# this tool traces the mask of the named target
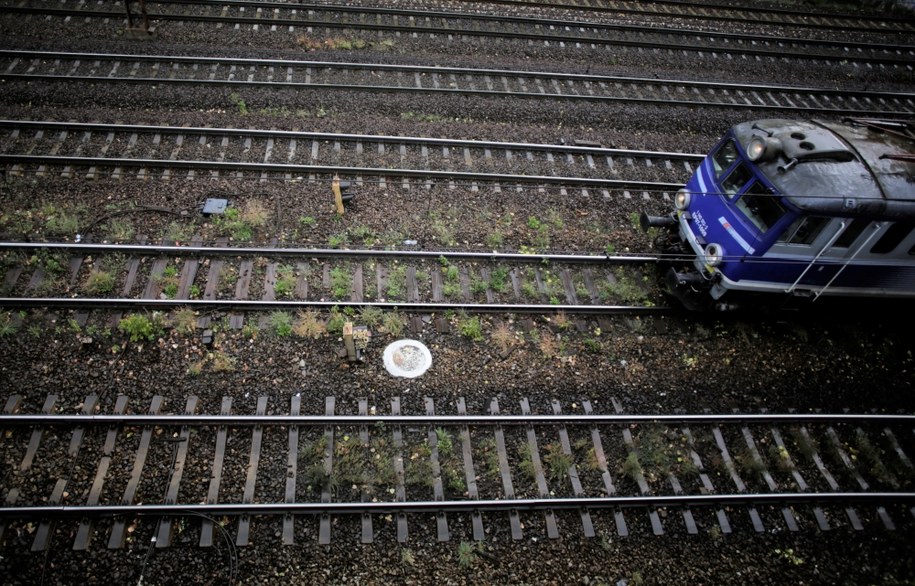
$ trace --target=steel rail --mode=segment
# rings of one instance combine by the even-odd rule
[[[292,7],[301,11],[308,10],[354,14],[397,15],[422,20],[430,19],[486,21],[500,24],[509,23],[524,24],[551,29],[560,28],[588,28],[605,31],[626,31],[640,33],[693,36],[743,41],[749,43],[774,43],[783,44],[800,43],[824,46],[836,46],[837,42],[820,39],[802,39],[791,37],[775,37],[768,35],[738,34],[659,27],[610,23],[597,23],[588,21],[548,19],[507,15],[486,15],[473,13],[404,9],[312,4],[294,4],[257,0],[219,0],[213,4],[220,6],[239,7],[258,9],[288,9]],[[856,49],[885,50],[893,51],[900,50],[915,51],[915,46],[891,45],[881,45],[849,42],[840,45]],[[146,4],[203,6],[211,3],[198,0],[152,0]],[[398,28],[403,31],[427,32],[425,27],[410,25]],[[463,29],[443,29],[432,27],[433,30],[451,34],[467,34]],[[339,26],[350,28],[360,23],[341,22]],[[316,26],[333,24],[320,20],[314,20]],[[255,17],[248,19],[254,22],[270,23]]]
[[[200,255],[224,256],[291,257],[321,258],[394,259],[404,258],[437,261],[443,258],[449,260],[469,260],[514,263],[557,263],[574,264],[603,263],[617,265],[679,262],[695,260],[695,256],[690,254],[642,254],[606,255],[562,253],[520,253],[492,251],[476,252],[457,249],[451,250],[420,250],[408,248],[362,249],[331,249],[265,246],[267,247],[233,247],[175,244],[177,245],[101,244],[77,242],[51,242],[18,241],[14,242],[0,242],[0,252],[13,252],[27,250],[72,251],[77,254],[92,253],[128,253],[133,255],[174,257]],[[746,264],[764,265],[779,262],[806,266],[810,261],[798,260],[784,260],[748,259],[725,255],[725,260],[739,260]],[[859,265],[877,267],[896,267],[909,266],[900,261],[876,260],[862,260]],[[822,261],[823,266],[842,265],[841,261]]]
[[[769,84],[752,84],[637,77],[540,71],[536,70],[509,70],[485,68],[388,64],[378,63],[295,60],[268,58],[202,57],[192,56],[112,53],[48,52],[28,50],[0,49],[0,57],[11,58],[22,58],[61,59],[126,60],[146,62],[167,61],[173,63],[237,65],[252,66],[335,68],[359,70],[474,75],[510,76],[517,77],[616,83],[642,83],[652,85],[684,85],[697,88],[716,89],[751,89],[761,91],[819,92],[834,95],[845,95],[912,98],[912,93],[877,92]]]
[[[529,263],[533,262],[577,264],[597,263],[618,264],[640,264],[687,261],[695,258],[689,254],[630,253],[620,254],[529,253],[492,251],[480,252],[461,250],[373,249],[334,249],[267,246],[263,247],[239,247],[180,244],[172,245],[108,244],[104,243],[16,241],[12,242],[0,242],[0,252],[12,252],[26,250],[72,251],[76,253],[122,253],[176,257],[194,255],[235,256],[331,258],[336,257],[369,259],[374,258],[406,258],[437,261],[444,257],[449,260],[475,260],[480,261]],[[899,261],[879,260],[867,260],[860,263],[869,266],[906,266]],[[745,264],[767,264],[777,262],[790,262],[761,259],[742,259]],[[737,260],[742,257],[725,255],[725,260]],[[806,265],[807,261],[791,261]],[[824,260],[823,265],[831,264]]]
[[[897,45],[883,45],[851,42],[841,43],[826,40],[710,32],[569,21],[554,21],[515,17],[494,17],[470,14],[341,7],[334,6],[334,12],[354,12],[374,14],[401,14],[424,20],[431,18],[455,20],[489,21],[499,25],[509,22],[550,29],[561,28],[593,29],[608,32],[628,32],[738,42],[742,45],[695,45],[673,42],[641,41],[613,38],[526,32],[447,28],[431,26],[380,24],[375,23],[293,19],[265,17],[232,17],[149,13],[150,20],[163,20],[201,22],[222,22],[236,24],[340,28],[432,34],[522,39],[563,43],[644,47],[674,51],[693,52],[724,52],[781,59],[788,57],[810,60],[847,62],[851,61],[891,65],[911,68],[911,57],[915,52],[915,46]],[[85,18],[123,19],[123,13],[118,11],[57,9],[14,6],[0,6],[0,13],[39,14]],[[256,8],[291,8],[291,4],[260,2],[235,2],[224,0],[219,2],[219,6],[240,6]],[[808,51],[787,52],[786,45],[817,47],[832,49],[842,53],[837,55],[813,54]],[[872,51],[876,53],[895,54],[899,57],[853,55],[848,51]],[[779,45],[780,48],[767,49],[750,47],[761,44]],[[182,2],[157,2],[176,5]],[[326,6],[317,9],[328,11]],[[294,5],[298,11],[302,5]]]
[[[870,32],[903,33],[915,30],[910,20],[902,17],[859,15],[851,13],[820,13],[773,7],[741,6],[721,4],[685,2],[677,0],[653,0],[650,4],[642,2],[615,2],[610,5],[577,5],[566,2],[515,0],[487,0],[482,4],[497,4],[501,5],[578,11],[596,13],[614,13],[701,20],[726,20],[730,22],[832,30],[840,27],[834,24],[811,22],[810,19],[845,21],[841,26],[842,30],[861,30]],[[660,5],[682,9],[710,10],[728,13],[727,15],[709,14],[700,14],[685,12],[664,12],[653,8]],[[772,15],[801,19],[801,21],[766,19]],[[758,15],[760,17],[745,17],[734,14],[745,13]],[[898,28],[887,28],[883,23],[890,25],[909,25]],[[481,3],[474,0],[460,0],[467,4]],[[627,8],[620,4],[637,5],[639,8]]]
[[[288,163],[189,160],[165,158],[141,159],[106,157],[76,157],[64,155],[48,156],[9,153],[0,155],[0,163],[14,164],[29,163],[48,165],[111,167],[135,167],[245,171],[263,174],[270,172],[287,176],[306,174],[334,174],[457,180],[495,183],[499,182],[668,191],[681,188],[681,183],[664,183],[598,178],[510,174],[501,174],[467,171],[419,169],[399,169],[334,165],[308,165]],[[353,142],[384,142],[402,145],[446,146],[480,150],[490,149],[521,150],[602,156],[622,156],[636,158],[664,158],[689,162],[700,162],[704,156],[699,154],[627,150],[578,146],[404,137],[283,131],[137,125],[98,124],[2,120],[0,127],[33,130],[61,130],[102,133],[195,135],[221,137],[232,136],[248,138]]]
[[[257,129],[114,124],[69,122],[65,121],[39,121],[2,119],[0,123],[0,128],[51,129],[57,130],[125,133],[199,135],[221,137],[235,135],[241,137],[352,142],[371,142],[394,144],[458,147],[481,149],[531,150],[547,152],[654,158],[666,158],[689,161],[700,161],[705,158],[705,154],[658,151],[646,151],[600,147],[533,143],[523,143],[383,135]]]
[[[296,68],[337,69],[347,71],[390,71],[437,75],[497,76],[507,78],[539,79],[613,85],[622,84],[683,87],[696,90],[733,91],[756,94],[773,92],[874,100],[914,100],[914,93],[854,90],[759,84],[722,83],[684,80],[529,71],[335,62],[217,58],[202,58],[175,56],[75,53],[45,53],[30,51],[0,50],[0,58],[14,59],[97,60],[140,63],[180,63],[200,65],[218,65]],[[763,110],[805,112],[826,112],[843,115],[889,116],[901,114],[897,110],[773,104],[719,101],[696,98],[672,98],[597,94],[485,89],[407,85],[332,83],[307,81],[239,79],[179,78],[170,70],[169,77],[99,74],[58,74],[33,72],[17,73],[0,70],[0,79],[14,80],[165,85],[181,85],[223,87],[254,87],[407,93],[566,100],[572,101],[637,103],[717,107],[745,110]]]
[[[565,304],[528,304],[432,302],[428,303],[410,302],[349,301],[345,300],[325,301],[292,300],[284,301],[218,299],[214,300],[190,299],[125,299],[61,297],[1,297],[0,307],[32,308],[49,307],[84,309],[128,309],[135,310],[191,308],[200,310],[213,309],[248,311],[255,310],[285,310],[303,308],[326,309],[345,307],[361,308],[370,306],[386,310],[421,313],[459,311],[474,313],[498,312],[552,314],[559,312],[578,315],[606,315],[611,314],[624,315],[651,315],[671,313],[675,309],[664,306],[577,305]]]
[[[129,84],[216,86],[243,87],[267,87],[281,89],[312,89],[355,92],[413,93],[491,97],[506,97],[528,99],[554,99],[572,101],[634,103],[682,106],[700,106],[745,110],[782,111],[816,113],[828,113],[844,115],[888,116],[912,113],[905,111],[878,109],[864,109],[737,103],[718,101],[703,101],[654,98],[530,92],[451,88],[441,88],[375,85],[314,83],[279,81],[189,79],[102,76],[102,77],[42,74],[0,74],[0,79],[59,82],[79,82]],[[884,97],[870,92],[867,97]],[[841,95],[841,91],[837,90],[835,95]]]
[[[766,493],[675,495],[621,496],[521,499],[489,499],[426,501],[333,502],[173,504],[110,505],[80,506],[76,505],[10,506],[0,507],[0,518],[9,519],[123,516],[128,515],[150,516],[215,515],[343,514],[361,513],[382,514],[393,513],[497,511],[516,510],[575,510],[583,508],[634,508],[676,506],[693,507],[751,505],[781,505],[817,503],[829,506],[852,503],[907,503],[915,501],[915,492],[894,492]]]
[[[522,175],[477,172],[355,167],[336,165],[312,165],[189,160],[107,158],[101,157],[53,156],[14,154],[0,154],[0,164],[22,164],[95,167],[126,167],[210,170],[288,174],[358,175],[448,180],[460,180],[469,182],[533,184],[582,187],[674,191],[682,187],[682,183],[671,183],[560,176]]]
[[[436,260],[442,259],[485,260],[502,262],[587,263],[607,262],[612,264],[661,262],[665,258],[658,254],[593,255],[579,254],[523,253],[455,251],[356,249],[285,248],[281,247],[244,247],[177,245],[134,245],[73,243],[0,242],[0,251],[35,250],[66,250],[81,254],[98,253],[126,253],[130,254],[178,256],[191,255],[234,256],[254,255],[259,256],[292,256],[314,258],[337,257],[366,258],[410,258]]]
[[[263,415],[234,414],[230,415],[126,414],[14,414],[0,413],[0,427],[15,426],[64,425],[185,426],[309,425],[314,426],[337,425],[361,426],[366,425],[466,425],[470,426],[495,425],[585,425],[674,424],[761,424],[766,423],[843,424],[915,424],[915,414],[842,413],[836,414],[812,413],[648,414],[587,414],[473,415],[440,414],[432,415],[386,415],[382,414],[364,415],[285,415],[281,414]]]

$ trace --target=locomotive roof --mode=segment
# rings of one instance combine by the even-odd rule
[[[797,207],[811,214],[864,217],[876,220],[915,221],[915,137],[912,126],[902,123],[885,123],[874,121],[849,121],[843,124],[818,121],[801,121],[773,119],[739,124],[733,128],[734,135],[745,149],[753,136],[775,138],[781,143],[781,152],[772,160],[758,163],[759,168],[779,192],[783,194]]]

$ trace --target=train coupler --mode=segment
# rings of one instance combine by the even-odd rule
[[[650,228],[672,228],[677,225],[677,220],[672,215],[664,216],[651,216],[644,212],[642,212],[639,217],[639,223],[642,230],[646,233],[648,232]]]
[[[673,296],[687,309],[693,311],[707,311],[711,299],[708,293],[709,282],[702,275],[692,272],[678,272],[674,267],[670,267],[666,274],[666,285],[669,293]]]

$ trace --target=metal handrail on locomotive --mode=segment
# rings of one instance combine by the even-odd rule
[[[842,123],[772,119],[740,123],[729,130],[675,197],[675,210],[669,216],[640,216],[643,230],[660,229],[659,245],[669,262],[666,277],[667,289],[690,309],[731,309],[778,295],[815,300],[821,296],[915,298],[915,126],[905,121],[846,119]]]

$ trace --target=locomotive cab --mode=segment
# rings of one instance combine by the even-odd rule
[[[783,120],[764,120],[734,126],[709,154],[674,200],[676,211],[668,218],[643,217],[643,227],[665,226],[675,232],[676,245],[667,251],[674,260],[667,274],[667,288],[690,309],[730,308],[748,298],[770,293],[816,298],[823,294],[913,296],[915,292],[915,195],[912,184],[911,142],[865,128]]]

